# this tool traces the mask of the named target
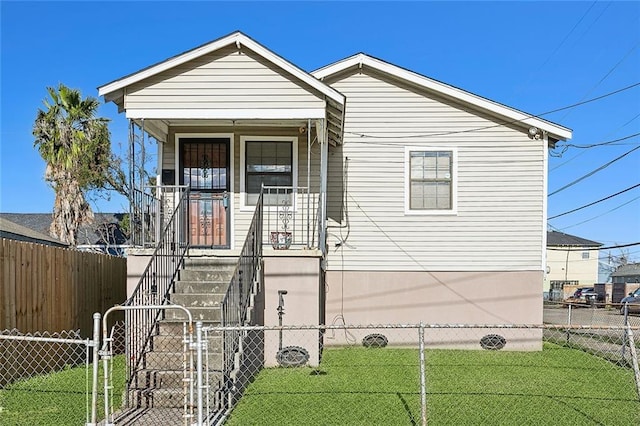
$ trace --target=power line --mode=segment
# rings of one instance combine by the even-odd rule
[[[640,146],[637,146],[628,151],[620,156],[614,159],[592,171],[572,182],[564,186],[549,194],[548,197],[552,196],[578,183],[583,180],[604,169],[614,163],[618,161],[626,156],[639,149],[640,149]]]
[[[588,9],[584,13],[581,17],[574,25],[571,30],[567,33],[563,39],[556,47],[553,51],[531,76],[530,76],[525,85],[526,87],[530,82],[534,75],[538,74],[548,63],[555,55],[569,38],[586,17],[596,4],[598,1],[594,1]]]
[[[574,209],[554,216],[547,218],[550,220],[569,214],[583,209],[594,205],[622,194],[638,187],[640,187],[640,183],[635,185],[601,199],[593,202]]]
[[[633,134],[627,136],[616,139],[610,141],[591,144],[586,145],[568,144],[563,144],[560,146],[568,148],[571,147],[582,149],[598,147],[598,146],[613,145],[617,142],[629,139],[640,136],[640,132]],[[567,151],[565,149],[563,152]]]
[[[640,41],[634,46],[624,55],[622,59],[617,62],[605,75],[605,76],[600,79],[583,97],[583,99],[588,96],[607,78],[627,59],[630,55],[640,44]],[[568,111],[561,119],[561,121],[565,119],[572,111]]]
[[[634,242],[636,243],[632,243],[621,245],[619,245],[604,247],[593,248],[592,250],[607,250],[635,246],[640,245],[640,242]],[[571,247],[563,248],[547,247],[547,250],[554,251],[584,251],[586,247]]]
[[[361,137],[369,137],[383,139],[403,139],[424,137],[443,136],[447,135],[469,133],[503,126],[516,123],[523,123],[525,120],[533,118],[540,118],[547,115],[598,101],[603,99],[640,86],[640,82],[637,82],[630,85],[602,95],[589,99],[542,113],[533,115],[528,115],[522,119],[517,119],[506,121],[491,125],[464,130],[419,134],[399,136],[395,135],[374,135],[357,132],[345,132],[343,133]]]
[[[609,1],[606,6],[584,32],[576,39],[571,47],[572,50],[575,46],[576,46],[577,42],[583,38],[599,20],[608,9],[611,5],[612,1]]]
[[[616,207],[608,211],[596,216],[581,222],[562,228],[561,229],[562,231],[578,226],[596,219],[606,215],[627,205],[639,199],[640,199],[640,197],[637,197]]]
[[[557,144],[556,148],[565,148],[572,147],[581,149],[586,148],[591,148],[600,146],[627,145],[631,144],[615,144],[618,142],[630,139],[635,137],[640,136],[640,132],[612,140],[585,145],[571,144]],[[348,143],[353,144],[358,144],[382,146],[387,146],[398,147],[399,144],[391,142],[363,141],[355,140]],[[502,149],[504,145],[487,145],[483,144],[482,149],[493,149],[497,148]],[[458,143],[457,148],[467,147]],[[568,149],[564,149],[560,154],[564,153]],[[472,142],[468,147],[472,147]],[[508,161],[511,162],[520,162],[518,161]],[[357,162],[363,162],[361,159]],[[378,161],[369,161],[372,162],[380,162]]]
[[[583,151],[573,157],[562,163],[557,165],[549,170],[549,172],[555,171],[557,169],[565,165],[574,160],[580,156],[586,153],[588,151]],[[621,129],[625,127],[640,117],[640,113],[639,113],[625,123],[613,131],[608,133],[607,135],[611,135],[614,134]],[[556,155],[556,157],[560,157],[563,153],[558,154],[560,155]]]

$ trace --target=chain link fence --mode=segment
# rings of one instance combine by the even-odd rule
[[[230,332],[242,335],[242,350],[234,355],[232,372],[219,371],[203,381],[203,400],[213,424],[246,425],[352,425],[545,424],[640,424],[639,374],[634,328],[622,326],[572,326],[548,324],[535,326],[501,325],[397,325],[363,326],[202,328],[204,345],[211,336],[222,336]]]
[[[91,377],[89,373],[90,340],[80,338],[79,331],[63,331],[59,333],[44,333],[23,334],[16,330],[0,331],[0,425],[68,425],[85,423],[89,419]]]
[[[609,326],[625,326],[628,322],[631,326],[640,327],[640,315],[637,314],[640,309],[637,305],[611,304],[597,303],[588,304],[584,303],[559,302],[545,302],[544,317],[544,323],[562,325]]]
[[[607,324],[620,318],[620,313],[600,311],[589,324],[578,324],[575,311],[571,326],[567,322],[568,308],[545,308],[545,325],[423,325],[240,327],[217,327],[196,322],[192,336],[187,322],[178,318],[158,327],[143,361],[146,369],[128,392],[126,382],[132,383],[123,351],[130,331],[118,323],[100,345],[98,375],[92,360],[94,345],[72,333],[59,336],[23,336],[8,332],[0,334],[0,425],[89,425],[92,409],[98,412],[98,423],[108,403],[109,424],[130,425],[226,424],[231,425],[331,425],[586,424],[623,425],[640,424],[640,410],[638,358],[640,327],[631,325],[638,317],[630,314],[627,324]],[[132,391],[141,396],[141,403],[131,404]],[[98,390],[92,402],[92,388]]]

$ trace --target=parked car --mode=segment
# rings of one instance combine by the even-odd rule
[[[640,287],[626,297],[621,300],[621,304],[620,313],[624,315],[625,307],[627,304],[629,313],[640,313]]]
[[[604,302],[604,295],[599,294],[595,291],[594,287],[580,287],[575,290],[574,294],[570,297],[568,301],[576,303],[580,303],[587,304],[591,305],[600,302]]]
[[[594,288],[588,288],[584,290],[583,290],[580,297],[584,298],[585,302],[591,304],[600,302],[604,302],[604,296],[597,293]]]
[[[570,298],[576,300],[584,299],[584,295],[590,292],[590,291],[594,291],[593,287],[580,287],[582,288],[577,288],[574,293]]]

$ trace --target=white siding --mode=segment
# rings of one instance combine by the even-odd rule
[[[324,108],[324,102],[318,93],[313,89],[275,69],[263,59],[246,49],[240,53],[235,49],[228,48],[204,56],[166,71],[130,86],[125,97],[125,109],[130,112],[137,109],[148,110],[187,110],[263,109]]]
[[[329,270],[378,270],[483,271],[542,270],[542,246],[545,148],[543,142],[529,139],[525,132],[505,126],[496,126],[497,122],[485,116],[422,94],[365,71],[343,77],[328,84],[347,96],[344,143],[341,155],[331,155],[329,159],[329,217],[334,220],[342,199],[346,198],[346,216],[339,222],[329,220]],[[404,215],[404,160],[405,146],[456,148],[458,157],[457,193],[457,215]],[[348,158],[348,174],[346,178],[342,172],[342,158]],[[336,242],[347,237],[347,241],[336,250]],[[345,197],[341,192],[345,185],[348,192]]]

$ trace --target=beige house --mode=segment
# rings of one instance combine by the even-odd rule
[[[99,95],[117,104],[135,128],[158,141],[158,186],[133,202],[132,214],[147,214],[137,222],[140,248],[129,252],[131,293],[162,238],[161,232],[182,193],[189,189],[181,231],[188,242],[185,258],[246,257],[247,237],[259,233],[257,269],[253,321],[277,325],[278,291],[287,290],[285,324],[451,323],[534,324],[542,323],[542,288],[546,265],[546,215],[548,147],[572,137],[569,129],[361,53],[308,73],[239,31],[99,87]],[[140,207],[145,196],[160,201],[162,206]],[[170,281],[181,272],[168,273]],[[475,346],[480,336],[470,337]]]
[[[556,231],[548,231],[547,236],[547,264],[544,289],[551,294],[551,299],[561,300],[570,296],[577,287],[592,286],[598,282],[599,248],[603,244],[593,241]]]

